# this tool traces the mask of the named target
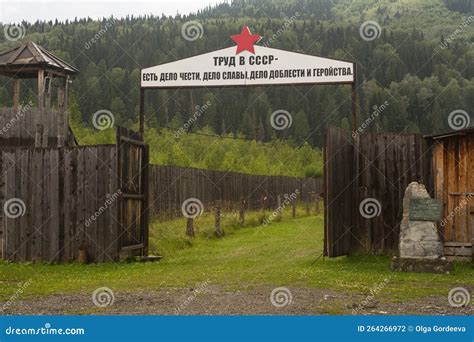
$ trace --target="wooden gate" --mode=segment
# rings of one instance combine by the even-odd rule
[[[324,170],[325,190],[324,198],[325,202],[325,206],[324,255],[331,257],[336,257],[348,254],[350,241],[351,227],[351,218],[355,203],[351,202],[351,197],[354,184],[354,166],[353,157],[354,153],[350,135],[345,131],[336,127],[329,127],[326,132],[326,140],[324,154],[324,162],[325,166]]]
[[[118,214],[119,218],[120,250],[123,252],[129,252],[135,255],[147,255],[148,251],[148,171],[149,155],[148,146],[144,143],[140,134],[122,127],[117,127],[118,178],[121,191],[121,201]]]
[[[365,133],[358,135],[353,139],[348,132],[336,127],[328,127],[326,134],[325,163],[325,252],[329,257],[362,253],[377,253],[392,254],[397,252],[400,228],[403,213],[402,202],[407,185],[415,181],[425,185],[429,193],[433,196],[433,180],[431,162],[431,144],[427,143],[421,134]]]

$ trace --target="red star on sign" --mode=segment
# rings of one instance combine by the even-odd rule
[[[256,34],[251,34],[250,30],[249,30],[248,26],[244,26],[242,29],[241,33],[237,35],[232,35],[231,38],[236,44],[237,42],[237,47],[236,54],[238,54],[243,51],[248,51],[254,54],[255,54],[254,45],[257,42],[261,39],[261,36]]]

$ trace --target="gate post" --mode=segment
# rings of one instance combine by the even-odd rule
[[[244,226],[244,220],[245,222],[244,215],[244,211],[245,201],[242,196],[240,200],[239,215],[239,222],[240,226]]]
[[[144,247],[143,248],[143,256],[148,256],[149,242],[149,209],[150,211],[149,204],[149,185],[148,187],[149,181],[149,146],[145,144],[143,151],[143,168],[142,172],[144,172],[143,179],[143,195],[142,224],[142,234]],[[142,137],[143,140],[143,134]]]
[[[215,233],[217,237],[221,237],[225,234],[224,233],[221,227],[221,210],[220,203],[218,202],[215,207]]]
[[[191,217],[187,219],[186,235],[190,237],[194,237],[195,236],[194,231],[194,225],[193,218]]]
[[[139,128],[141,136],[142,134],[142,140],[144,137],[143,138],[144,132],[144,108],[145,94],[145,90],[144,88],[140,88],[140,110],[139,114],[140,118]]]

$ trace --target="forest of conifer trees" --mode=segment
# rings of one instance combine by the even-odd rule
[[[405,1],[337,0],[308,1],[304,0],[280,1],[255,0],[224,3],[188,16],[171,17],[150,15],[144,17],[106,18],[102,20],[83,19],[61,22],[22,23],[26,29],[25,39],[33,40],[78,67],[81,73],[72,83],[71,105],[75,110],[76,120],[90,127],[92,114],[100,109],[107,109],[114,113],[116,123],[130,127],[136,123],[139,99],[139,76],[141,68],[230,46],[230,35],[240,31],[243,24],[249,25],[253,32],[263,35],[262,41],[271,47],[324,56],[358,61],[358,102],[359,122],[363,122],[377,108],[387,101],[388,105],[368,129],[372,131],[432,133],[448,129],[447,115],[456,108],[467,110],[474,107],[474,60],[472,3],[468,0]],[[212,105],[189,130],[194,131],[205,128],[216,134],[239,134],[246,138],[262,141],[283,138],[297,144],[307,141],[314,146],[322,146],[324,126],[329,123],[349,128],[350,112],[350,87],[340,86],[247,88],[240,88],[158,91],[147,98],[146,107],[147,126],[155,128],[169,127],[178,128],[186,121],[196,106],[210,101]],[[276,132],[269,124],[269,115],[280,107],[292,113],[293,124],[288,130]],[[363,40],[358,31],[363,20],[375,20],[381,27],[380,37],[371,41]],[[182,25],[191,20],[198,21],[203,27],[202,38],[192,41],[184,40],[181,33]],[[0,103],[11,103],[11,87],[3,81],[0,87]],[[0,41],[0,50],[5,50],[19,42]],[[24,96],[35,97],[24,87]]]

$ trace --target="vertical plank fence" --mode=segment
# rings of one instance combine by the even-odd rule
[[[118,128],[117,145],[107,145],[31,148],[4,148],[0,150],[0,204],[5,210],[0,211],[0,257],[7,260],[18,261],[31,261],[64,262],[75,260],[81,255],[81,261],[102,262],[118,261],[124,249],[133,250],[134,255],[146,255],[148,243],[148,200],[147,192],[148,148],[137,134],[127,129]]]
[[[118,186],[116,175],[116,145],[111,145],[62,148],[46,148],[3,150],[1,153],[2,175],[3,182],[2,187],[2,222],[0,230],[2,259],[17,261],[35,261],[62,262],[77,260],[79,249],[85,248],[89,261],[118,261],[118,244],[117,197]]]
[[[328,127],[326,134],[325,161],[325,237],[326,255],[335,256],[357,253],[393,253],[398,249],[399,227],[402,216],[402,200],[408,183],[416,181],[424,184],[432,197],[434,195],[432,169],[431,165],[432,147],[420,134],[379,134],[365,133],[358,136],[353,140],[349,133],[336,127]],[[375,213],[364,212],[365,202]]]
[[[0,258],[14,261],[31,261],[64,262],[81,259],[90,262],[118,261],[122,252],[146,256],[148,244],[148,222],[151,215],[161,218],[171,218],[181,216],[181,204],[188,198],[199,198],[210,210],[213,203],[218,203],[222,211],[242,211],[241,219],[243,223],[243,210],[276,208],[279,197],[299,192],[300,199],[309,198],[320,191],[322,183],[321,179],[257,175],[148,164],[148,146],[142,142],[141,137],[130,130],[119,128],[117,132],[117,145],[71,146],[66,147],[22,148],[5,147],[0,150],[0,203],[2,207],[12,204],[12,215],[0,214]]]
[[[255,210],[267,208],[275,208],[278,204],[278,196],[289,195],[297,190],[301,193],[299,200],[311,193],[319,193],[322,187],[322,179],[255,175],[233,172],[215,171],[202,169],[155,165],[149,165],[149,180],[150,212],[152,216],[162,219],[169,219],[181,216],[181,205],[187,198],[198,198],[209,210],[212,203],[219,202],[223,211],[239,211],[242,206],[246,210]]]

